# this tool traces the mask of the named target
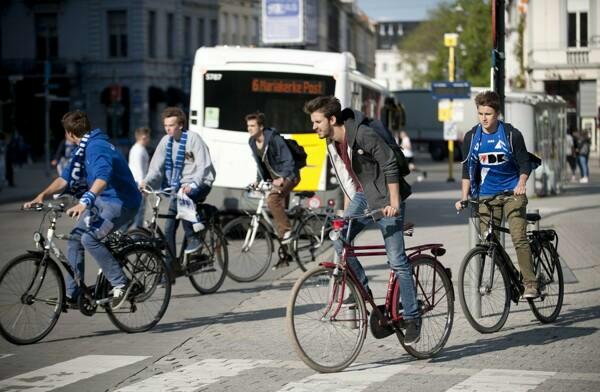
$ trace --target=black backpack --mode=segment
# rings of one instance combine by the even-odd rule
[[[303,146],[299,145],[296,141],[292,139],[284,138],[285,141],[290,151],[298,169],[301,169],[307,165],[307,155],[305,151]]]
[[[392,150],[395,156],[400,175],[404,177],[411,173],[410,172],[409,164],[404,155],[402,149],[398,144],[393,137],[391,133],[383,124],[380,120],[368,118],[365,118],[362,123],[375,131],[378,135],[382,137]]]

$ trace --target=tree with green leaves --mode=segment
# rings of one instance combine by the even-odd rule
[[[406,60],[412,67],[412,78],[414,87],[428,87],[431,81],[448,79],[448,63],[449,49],[444,46],[444,33],[459,33],[458,45],[455,49],[456,64],[455,69],[456,74],[455,80],[469,80],[473,86],[489,86],[491,61],[492,41],[491,28],[492,30],[491,5],[489,0],[456,0],[452,2],[443,3],[429,12],[429,18],[405,37],[400,46],[400,50]],[[419,68],[419,62],[427,62],[426,72]]]

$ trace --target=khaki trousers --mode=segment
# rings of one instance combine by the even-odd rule
[[[533,269],[531,249],[527,237],[527,231],[526,208],[528,201],[526,195],[517,195],[519,196],[510,197],[503,200],[494,200],[491,205],[503,208],[494,208],[494,223],[500,226],[503,212],[508,223],[509,229],[516,252],[519,266],[525,282],[532,282],[536,281]],[[482,204],[479,208],[480,218],[480,228],[482,234],[486,231],[490,215],[488,208]]]
[[[285,211],[288,201],[288,197],[293,188],[300,182],[300,178],[298,177],[292,181],[285,179],[282,185],[278,187],[274,186],[267,198],[267,204],[272,214],[277,226],[279,237],[282,238],[285,232],[291,229],[291,225]]]

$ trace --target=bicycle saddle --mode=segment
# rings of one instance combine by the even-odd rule
[[[196,206],[196,210],[201,213],[207,219],[209,219],[220,214],[218,208],[209,204],[203,203],[197,203]]]
[[[539,213],[527,213],[526,215],[526,219],[531,222],[535,222],[541,220],[541,215],[540,217]]]
[[[307,191],[303,191],[295,193],[295,196],[299,197],[301,199],[310,198],[314,196],[315,194],[315,192]]]

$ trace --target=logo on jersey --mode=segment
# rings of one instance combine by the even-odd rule
[[[501,140],[500,139],[496,145],[495,144],[495,149],[498,150],[506,150],[506,146],[504,142]]]
[[[491,166],[505,164],[503,163],[508,162],[505,158],[506,154],[504,153],[500,153],[493,152],[489,153],[480,153],[479,155],[479,159],[482,164],[485,165]]]

